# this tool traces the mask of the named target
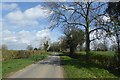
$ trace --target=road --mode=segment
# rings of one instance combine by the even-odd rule
[[[60,57],[55,54],[51,56],[50,56],[44,60],[42,61],[40,61],[25,68],[19,71],[8,77],[9,78],[64,78],[63,75],[63,71],[61,66],[60,65]]]

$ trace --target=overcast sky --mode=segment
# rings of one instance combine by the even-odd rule
[[[45,37],[49,38],[52,42],[57,41],[60,36],[62,35],[60,29],[57,29],[57,28],[51,31],[52,30],[47,29],[52,23],[51,24],[48,20],[49,17],[52,13],[49,9],[45,8],[42,6],[40,5],[43,3],[38,2],[34,3],[26,2],[12,3],[7,3],[9,2],[0,4],[0,10],[2,10],[2,14],[0,13],[3,16],[0,16],[0,24],[2,28],[0,31],[0,35],[1,34],[3,35],[1,36],[0,36],[0,40],[2,36],[2,43],[7,45],[9,49],[26,49],[27,45],[32,45],[34,47],[38,47],[40,45],[44,38]],[[2,8],[1,6],[2,4]]]

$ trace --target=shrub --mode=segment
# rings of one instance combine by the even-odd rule
[[[31,58],[31,57],[34,57],[34,59],[39,59],[39,56],[40,58],[44,58],[44,55],[46,55],[46,54],[44,54],[45,53],[45,51],[39,51],[39,50],[18,50],[18,51],[17,50],[4,50],[2,51],[2,55],[3,57],[2,57],[5,62],[6,60],[11,60],[11,59],[22,59],[23,58],[24,59],[24,58]],[[40,57],[41,56],[41,57]]]
[[[35,61],[35,62],[43,59],[46,57],[46,54],[35,54],[30,58]]]
[[[9,60],[13,58],[12,55],[11,51],[5,50],[3,50],[2,53],[2,57],[4,61]]]
[[[118,61],[116,56],[114,52],[106,51],[108,52],[99,51],[95,52],[97,51],[94,51],[90,52],[89,56],[90,58],[89,62],[92,63],[94,63],[100,65],[104,67],[109,67],[116,68],[118,64]],[[86,59],[85,55],[86,56],[84,53],[79,52],[79,53],[74,54],[77,56],[74,58],[78,58],[79,56],[79,60],[81,60],[85,61]]]
[[[17,59],[25,58],[29,58],[31,56],[30,53],[30,52],[22,50],[21,50],[16,53],[14,58]]]

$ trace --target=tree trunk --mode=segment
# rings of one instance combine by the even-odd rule
[[[74,50],[71,46],[70,48],[70,56],[72,56],[74,52]]]
[[[120,41],[118,40],[117,42],[118,46],[118,50],[117,48],[118,54],[120,54],[120,43],[119,45]]]
[[[90,42],[89,33],[89,29],[86,29],[86,57],[87,63],[90,59],[90,53],[89,55],[90,49]]]
[[[89,30],[90,25],[89,22],[89,17],[90,7],[90,3],[88,1],[87,5],[87,9],[86,18],[86,54],[89,55],[90,49],[90,43]]]
[[[87,6],[85,7],[87,7],[86,18],[86,28],[85,26],[86,32],[86,59],[88,63],[90,59],[90,55],[89,57],[90,53],[89,55],[90,49],[90,40],[89,33],[90,35],[89,30],[90,25],[89,20],[89,16],[90,8],[90,4],[91,3],[87,2]]]
[[[85,26],[86,32],[86,61],[89,62],[90,58],[89,60],[90,56],[89,58],[90,53],[89,55],[90,49],[90,40],[89,33],[90,35],[89,30],[90,25],[89,22],[89,17],[90,7],[90,3],[88,1],[87,5],[87,9],[86,18],[86,28]]]
[[[118,59],[118,62],[120,62],[120,46],[119,34],[116,33],[117,46]],[[118,64],[120,67],[120,63]]]

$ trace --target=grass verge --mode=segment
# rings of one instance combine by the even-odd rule
[[[115,53],[114,51],[91,51],[89,52],[93,55],[101,55],[109,57],[114,57]],[[75,52],[78,54],[85,55],[87,53],[85,51],[81,51],[79,52]]]
[[[2,79],[2,51],[0,49],[0,79]]]
[[[107,70],[98,65],[94,64],[89,64],[84,61],[80,61],[79,59],[75,59],[67,56],[61,56],[61,63],[63,66],[65,73],[65,77],[68,78],[117,78],[117,76],[115,76],[115,75],[111,73]]]
[[[23,68],[27,66],[32,63],[33,63],[33,60],[27,59],[12,59],[14,60],[4,61],[2,64],[2,76],[3,78],[8,76],[9,73],[14,72]]]
[[[40,60],[42,60],[48,56],[49,54],[50,56],[50,53],[46,53],[44,54],[36,54],[29,58],[23,59],[12,59],[7,61],[3,61],[2,64],[2,77],[4,78],[8,76],[9,76],[10,73],[15,72],[21,69],[26,67],[27,66]]]

